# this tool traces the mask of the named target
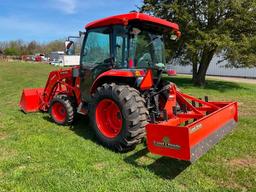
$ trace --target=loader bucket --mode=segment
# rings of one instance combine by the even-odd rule
[[[33,112],[35,112],[39,110],[40,109],[42,94],[44,90],[44,88],[26,88],[28,89],[23,89],[21,99],[19,105],[20,109],[26,113]]]
[[[233,129],[238,119],[237,102],[209,102],[209,105],[213,105],[219,108],[209,114],[204,112],[204,116],[201,118],[189,120],[193,122],[189,122],[187,117],[191,116],[189,113],[177,114],[177,116],[166,121],[162,121],[158,123],[151,123],[146,126],[147,138],[147,143],[149,151],[155,154],[188,161],[193,162],[204,154],[214,145]],[[202,106],[197,108],[197,110],[206,110],[207,106]],[[186,121],[185,125],[176,123],[184,120]]]

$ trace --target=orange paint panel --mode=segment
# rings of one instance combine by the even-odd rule
[[[204,117],[189,125],[188,127],[190,134],[190,146],[192,147],[210,134],[212,133],[221,127],[230,120],[233,119],[235,120],[235,115],[236,117],[235,111],[237,111],[237,109],[235,103],[230,103],[224,107]]]

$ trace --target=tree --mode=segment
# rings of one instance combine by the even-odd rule
[[[40,53],[39,48],[40,50],[39,46],[40,46],[36,41],[32,41],[29,43],[28,44],[26,48],[26,50],[27,54],[32,55],[39,51]]]
[[[13,47],[9,47],[11,48],[7,48],[4,50],[4,54],[10,56],[15,56],[19,55],[19,53],[17,49]]]
[[[182,64],[191,64],[193,67],[193,80],[194,84],[201,86],[205,85],[205,78],[208,67],[214,55],[222,54],[224,58],[218,62],[221,62],[227,60],[230,66],[241,67],[251,67],[256,66],[256,0],[173,0],[144,0],[144,3],[141,8],[141,11],[178,23],[180,25],[182,36],[177,45],[173,45],[170,41],[167,46],[177,50],[174,58],[177,57]]]
[[[64,40],[54,40],[56,41],[52,41],[48,43],[44,46],[46,48],[44,48],[46,53],[49,53],[55,51],[63,51],[64,49]]]
[[[11,41],[6,41],[0,42],[0,50],[2,50],[5,55],[13,55],[17,56],[24,55],[32,55],[38,53],[45,53],[45,54],[49,53],[53,51],[59,51],[64,50],[64,40],[57,40],[49,42],[45,44],[42,44],[36,41],[26,42],[25,42],[21,40],[15,40]]]

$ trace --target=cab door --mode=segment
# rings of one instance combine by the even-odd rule
[[[93,83],[97,76],[105,71],[110,70],[112,67],[114,62],[112,58],[114,58],[112,52],[111,48],[112,32],[112,27],[103,27],[101,28],[91,29],[87,31],[82,48],[81,52],[80,69],[80,88],[81,92],[82,100],[89,102],[91,98],[90,89]]]

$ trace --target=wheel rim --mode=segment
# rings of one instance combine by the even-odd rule
[[[66,115],[67,117],[67,113],[66,109],[62,103],[57,102],[53,104],[52,108],[52,112],[51,112],[53,117],[56,121],[61,122],[65,121]]]
[[[107,137],[109,138],[113,138],[117,136],[120,132],[122,128],[122,124],[123,122],[121,113],[120,109],[116,103],[113,100],[109,99],[102,99],[98,104],[96,108],[96,122],[97,126],[102,134]]]

